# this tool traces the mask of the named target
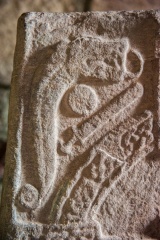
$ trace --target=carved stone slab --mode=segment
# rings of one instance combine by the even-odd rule
[[[140,11],[138,12],[103,12],[62,14],[58,13],[27,13],[21,16],[18,25],[18,33],[10,100],[9,131],[5,173],[1,212],[1,232],[2,239],[33,239],[82,240],[86,239],[121,240],[160,239],[160,157],[159,153],[160,143],[160,84],[159,75],[160,39],[159,32],[160,11]]]

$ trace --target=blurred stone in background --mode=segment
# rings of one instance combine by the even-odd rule
[[[9,89],[5,87],[2,87],[1,85],[0,90],[0,141],[6,142],[7,138],[7,132],[8,116],[8,104],[9,100],[8,102],[9,96]]]
[[[122,10],[142,10],[155,9],[159,9],[160,7],[160,0],[92,0],[91,7],[92,11],[100,11],[117,10],[115,11]]]
[[[6,146],[7,136],[7,132],[8,116],[8,112],[9,94],[9,88],[0,84],[0,195],[1,193],[1,184],[3,176],[4,166],[4,162]]]
[[[50,12],[55,12],[86,11],[96,11],[119,10],[142,10],[160,8],[160,0],[96,0],[0,0],[0,184],[2,180],[4,165],[4,161],[6,145],[7,135],[7,125],[8,109],[9,93],[13,62],[14,48],[15,50],[16,34],[17,20],[22,13],[31,11]],[[1,184],[0,185],[0,192],[1,190]]]

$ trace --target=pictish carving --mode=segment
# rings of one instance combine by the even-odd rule
[[[49,15],[44,22],[43,14],[33,13],[25,16],[27,26],[31,26],[30,35],[26,35],[26,46],[22,74],[15,75],[22,78],[19,83],[14,80],[16,91],[15,109],[18,126],[12,135],[12,129],[16,126],[15,122],[10,128],[11,140],[8,146],[8,153],[7,158],[11,159],[14,170],[12,199],[11,203],[14,239],[58,239],[87,239],[111,240],[133,239],[140,240],[147,236],[143,233],[148,223],[156,214],[158,203],[158,169],[158,146],[158,99],[154,92],[157,84],[159,71],[157,59],[154,59],[154,38],[158,31],[154,15],[152,21],[146,12],[116,13],[78,13]],[[38,29],[46,22],[46,31],[42,38]],[[103,26],[103,33],[99,34],[96,26]],[[95,21],[95,29],[89,26],[89,21]],[[10,97],[14,98],[14,86]],[[147,22],[151,22],[153,26],[147,27]],[[32,25],[35,20],[37,25]],[[17,89],[17,84],[21,85]]]
[[[33,110],[40,108],[41,115],[37,114],[35,116],[36,130],[39,126],[44,131],[41,118],[45,117],[43,114],[50,104],[54,110],[49,112],[55,122],[51,127],[53,134],[57,134],[56,138],[49,137],[45,144],[51,144],[48,148],[54,145],[53,160],[54,161],[53,170],[45,173],[45,175],[41,173],[48,163],[39,164],[41,182],[49,181],[46,185],[40,184],[40,192],[31,185],[27,184],[21,188],[18,199],[20,204],[27,209],[40,209],[45,203],[45,197],[52,199],[52,206],[49,218],[52,224],[59,224],[61,231],[48,232],[48,237],[59,238],[65,239],[71,236],[76,237],[75,233],[70,235],[70,231],[62,231],[67,224],[71,230],[73,224],[77,223],[77,230],[81,231],[80,226],[83,221],[88,227],[88,222],[92,222],[91,233],[92,237],[98,235],[103,238],[103,230],[101,224],[98,219],[102,207],[111,191],[116,189],[116,183],[139,161],[140,153],[143,160],[153,149],[152,143],[154,139],[152,132],[153,124],[153,117],[151,112],[147,111],[139,117],[134,118],[129,114],[126,113],[127,109],[137,106],[143,95],[143,85],[137,82],[137,77],[139,77],[143,70],[143,59],[140,52],[131,48],[128,38],[123,39],[107,40],[94,37],[86,37],[77,39],[65,46],[68,53],[68,68],[62,70],[64,74],[59,75],[59,71],[51,73],[44,81],[37,81],[38,76],[43,79],[45,77],[35,75],[32,81],[39,85],[39,91],[48,92],[45,97],[43,102],[38,91],[37,96],[37,106],[34,102]],[[108,102],[101,104],[101,97],[98,91],[99,85],[104,93],[112,83],[115,89],[122,81],[131,81],[129,85],[124,85],[121,91]],[[139,62],[139,71],[133,74],[127,70],[127,55],[130,50],[135,54]],[[54,179],[58,178],[58,169],[61,165],[60,160],[64,166],[64,171],[62,168],[62,175],[57,186],[57,192],[53,198],[52,189],[54,187]],[[73,113],[68,117],[69,125],[64,122],[67,120],[63,112],[68,109],[67,104]],[[123,115],[124,119],[116,123],[113,119]],[[78,80],[87,77],[87,84],[83,83],[79,84]],[[60,111],[60,104],[61,100],[63,104],[63,111],[61,115]],[[111,127],[103,132],[103,127],[107,125]],[[102,131],[103,135],[98,136],[97,131]],[[67,175],[70,168],[72,172],[71,176]],[[63,132],[63,127],[58,131],[61,124],[65,127]],[[48,91],[48,84],[52,84],[50,90]],[[47,98],[51,102],[46,104]],[[85,237],[90,235],[82,234],[82,230],[81,234]],[[92,78],[96,78],[94,81],[92,85]],[[77,168],[73,169],[74,163]],[[74,65],[70,62],[74,60]],[[51,63],[46,66],[46,70]],[[59,84],[55,79],[59,79]]]

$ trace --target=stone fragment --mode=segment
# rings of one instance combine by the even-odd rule
[[[160,144],[160,83],[159,76],[160,38],[159,33],[160,11],[153,11],[68,13],[27,13],[21,16],[18,25],[18,32],[10,100],[9,129],[0,221],[0,233],[3,239],[72,239],[121,240],[160,239],[160,160],[159,156]]]

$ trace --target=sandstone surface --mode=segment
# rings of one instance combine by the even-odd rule
[[[16,35],[17,21],[20,15],[24,12],[34,11],[45,12],[58,12],[81,11],[85,10],[85,0],[26,0],[0,0],[0,47],[1,45],[0,52],[0,141],[6,141],[7,137],[7,124],[8,126],[7,116],[8,108],[10,83],[11,79],[11,75],[13,68],[13,58],[16,40]],[[0,151],[0,165],[2,162],[2,158],[4,158],[4,155],[1,155],[1,149]],[[2,176],[0,173],[0,179]],[[1,196],[1,190],[0,193]]]
[[[160,133],[160,82],[159,78],[160,34],[159,28],[160,18],[160,11],[138,11],[126,12],[96,12],[63,14],[59,13],[26,13],[19,18],[17,40],[11,91],[9,119],[9,129],[0,221],[0,233],[3,239],[28,239],[108,240],[160,239]]]

